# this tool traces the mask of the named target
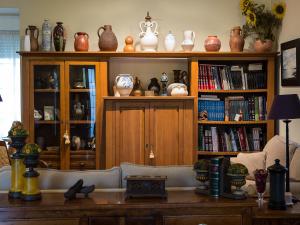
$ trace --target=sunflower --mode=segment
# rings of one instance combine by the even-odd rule
[[[249,10],[246,12],[246,21],[249,26],[255,27],[256,25],[256,14],[253,12]]]
[[[246,13],[251,2],[251,0],[240,0],[240,7],[242,11],[242,13]]]
[[[286,3],[282,2],[277,2],[279,3],[275,3],[272,8],[273,13],[277,19],[278,19],[282,20],[286,12]]]

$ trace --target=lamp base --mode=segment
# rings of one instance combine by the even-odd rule
[[[285,192],[285,201],[287,206],[293,205],[292,198],[292,193],[290,192]]]
[[[8,196],[10,199],[20,199],[22,194],[21,190],[20,192],[17,192],[9,191]]]

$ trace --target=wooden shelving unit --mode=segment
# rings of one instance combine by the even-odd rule
[[[59,153],[55,153],[57,167],[62,169],[79,168],[83,165],[89,165],[85,168],[105,168],[107,150],[104,139],[109,131],[112,135],[112,130],[105,131],[105,124],[109,123],[114,119],[119,122],[126,122],[125,118],[121,120],[124,113],[132,114],[131,108],[141,110],[134,115],[125,117],[131,121],[139,123],[141,130],[147,131],[145,137],[140,137],[140,143],[130,143],[137,148],[144,147],[148,140],[153,146],[148,146],[145,152],[139,152],[136,156],[141,158],[133,163],[145,163],[143,159],[148,156],[155,143],[154,127],[145,129],[149,121],[156,121],[158,126],[169,119],[168,132],[175,130],[169,125],[174,125],[168,116],[171,111],[165,113],[166,108],[174,109],[173,115],[178,125],[178,134],[180,138],[170,138],[170,143],[174,143],[180,139],[177,150],[181,154],[183,148],[188,148],[190,152],[184,152],[185,156],[192,154],[194,162],[199,157],[207,155],[212,156],[216,155],[237,154],[232,152],[222,152],[218,153],[200,152],[195,153],[192,149],[198,149],[198,125],[233,126],[237,125],[248,126],[266,126],[267,141],[274,135],[274,121],[198,121],[198,93],[224,96],[241,95],[264,95],[267,99],[267,111],[269,111],[274,97],[274,81],[276,53],[263,53],[243,52],[239,53],[229,52],[135,52],[131,53],[119,52],[104,52],[98,51],[80,52],[69,51],[65,52],[18,52],[21,56],[22,75],[22,120],[30,134],[29,138],[33,143],[35,139],[35,125],[44,124],[58,124],[55,129],[59,129],[59,137],[54,145],[60,147]],[[145,61],[153,59],[161,60],[161,64],[166,63],[168,59],[182,59],[187,65],[190,82],[189,96],[179,97],[163,96],[120,97],[108,96],[113,92],[109,78],[109,70],[110,62],[115,58],[122,58],[126,60],[135,60],[135,58],[141,58]],[[201,61],[246,62],[252,62],[265,61],[267,66],[267,89],[242,90],[198,90],[199,63]],[[77,155],[76,151],[71,151],[69,147],[64,144],[63,136],[66,131],[70,135],[70,127],[82,127],[73,125],[90,124],[95,123],[96,137],[96,148],[94,153],[82,151],[82,157],[73,162],[70,155]],[[97,115],[95,121],[81,120],[72,120],[72,97],[86,98],[90,92],[95,92],[96,111]],[[41,67],[45,65],[45,69],[49,67],[58,68],[60,82],[59,89],[34,89],[34,66]],[[75,89],[70,83],[70,66],[94,66],[96,86],[91,88]],[[60,105],[59,109],[60,113],[60,121],[35,121],[33,115],[35,98],[40,97],[39,105],[52,105],[48,102],[43,103],[43,99],[46,94],[54,101]],[[111,106],[110,110],[114,111],[119,107],[128,108],[128,112],[120,110],[114,117],[107,117],[106,113],[105,102],[110,102]],[[169,153],[162,152],[157,154],[165,154],[162,159],[175,156],[171,149]],[[157,129],[155,132],[160,133],[165,139],[170,137],[161,129]],[[86,154],[94,154],[94,160],[84,160]],[[192,145],[181,144],[192,137]],[[157,113],[150,109],[152,105],[157,104]],[[183,154],[177,156],[176,161],[182,160]],[[45,151],[44,158],[52,156]],[[187,117],[192,124],[184,122]],[[128,132],[126,125],[123,132]],[[186,112],[188,104],[190,111]],[[117,157],[114,152],[111,157]],[[187,132],[182,130],[183,125]],[[148,121],[144,125],[142,121]],[[128,127],[132,124],[128,122]],[[49,129],[54,127],[49,125]],[[124,139],[118,139],[119,142]],[[126,156],[132,154],[129,152]],[[136,121],[139,116],[139,121]]]

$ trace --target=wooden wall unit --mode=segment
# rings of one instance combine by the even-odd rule
[[[140,52],[131,53],[115,52],[20,52],[22,70],[22,120],[30,134],[29,141],[36,142],[37,134],[46,135],[56,132],[55,145],[59,145],[60,152],[50,151],[43,152],[41,158],[49,162],[51,167],[64,169],[73,168],[81,169],[106,168],[117,165],[124,161],[154,165],[185,164],[192,164],[200,156],[210,157],[216,155],[236,155],[236,152],[219,152],[215,153],[198,151],[198,130],[199,124],[222,126],[236,126],[240,125],[251,126],[255,125],[265,127],[268,141],[274,134],[274,122],[269,120],[261,121],[252,121],[228,122],[216,121],[198,122],[198,98],[199,94],[220,95],[245,95],[253,93],[263,93],[267,98],[267,110],[269,110],[274,96],[274,83],[275,53],[238,53],[176,52],[158,52],[154,53]],[[186,59],[190,82],[189,96],[181,98],[167,97],[138,97],[116,98],[109,95],[112,89],[109,85],[109,66],[110,59],[115,57],[122,57],[126,60],[135,60],[135,58],[153,59],[163,59],[175,58]],[[263,61],[267,66],[267,90],[212,90],[208,91],[198,90],[199,64],[204,61],[209,62],[258,62]],[[79,151],[71,151],[72,146],[65,145],[63,135],[67,132],[69,136],[83,135],[78,131],[85,129],[90,132],[94,126],[96,140],[95,151],[85,151],[87,144]],[[44,100],[45,104],[53,104],[44,96],[56,96],[56,102],[60,110],[60,118],[53,121],[38,121],[34,119],[33,113],[34,108],[42,105]],[[89,98],[93,92],[95,102],[94,119],[86,118],[79,120],[72,119],[72,110],[74,99]],[[57,67],[60,78],[60,87],[59,91],[47,88],[36,88],[35,77],[42,76],[44,66]],[[95,88],[74,88],[70,82],[70,78],[78,76],[76,72],[76,67],[82,68],[78,71],[85,71],[95,76]],[[40,75],[35,74],[40,65],[41,70]],[[153,151],[154,158],[148,158]],[[40,131],[36,127],[46,127]],[[167,62],[162,60],[162,65]],[[49,133],[45,132],[48,128]],[[92,68],[93,72],[89,72]]]
[[[193,155],[191,150],[193,146],[192,132],[193,120],[193,97],[133,97],[125,98],[105,97],[106,117],[106,169],[115,166],[119,166],[121,162],[127,162],[152,165],[169,165],[192,164],[193,160]]]

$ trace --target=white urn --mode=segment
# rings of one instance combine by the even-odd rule
[[[133,88],[133,77],[129,74],[119,74],[115,79],[116,90],[117,90],[121,97],[122,96],[129,96]]]
[[[175,37],[170,30],[169,32],[166,36],[164,42],[165,50],[168,51],[174,51],[176,46],[176,41]]]
[[[145,21],[141,21],[139,24],[141,31],[139,35],[140,39],[141,49],[142,51],[151,52],[156,52],[158,44],[158,34],[157,30],[158,26],[157,22],[153,21],[151,21],[151,17],[149,16],[149,12],[147,12],[147,16],[145,17]],[[153,32],[152,30],[153,28]]]

